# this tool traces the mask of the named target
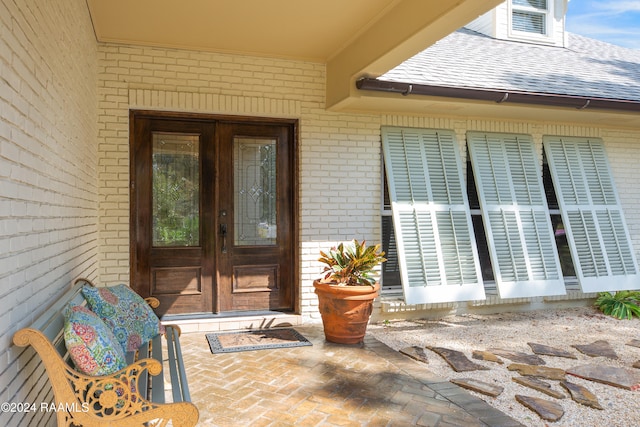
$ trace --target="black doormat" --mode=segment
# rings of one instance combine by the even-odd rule
[[[206,334],[207,339],[212,353],[225,353],[268,349],[298,347],[301,346],[310,346],[313,344],[293,328],[282,328],[280,329],[274,329],[250,331],[244,331],[213,333]]]

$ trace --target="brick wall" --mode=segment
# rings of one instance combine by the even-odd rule
[[[105,44],[99,46],[101,59],[99,70],[100,230],[100,279],[102,283],[129,282],[128,121],[129,108],[250,116],[293,118],[300,120],[300,224],[302,276],[302,306],[306,317],[315,316],[316,297],[311,288],[311,280],[319,275],[320,267],[315,262],[319,249],[353,237],[379,240],[380,172],[379,122],[373,117],[330,113],[324,110],[324,66],[320,64],[199,52]]]
[[[102,282],[127,282],[129,278],[128,125],[128,108],[249,116],[294,118],[300,120],[300,215],[301,305],[304,318],[317,320],[317,300],[311,284],[322,268],[316,261],[319,250],[353,237],[375,241],[380,240],[381,179],[380,125],[390,125],[455,129],[464,154],[464,137],[467,130],[525,133],[533,135],[537,145],[541,146],[542,134],[604,137],[612,162],[623,164],[630,162],[629,151],[638,154],[633,142],[640,139],[639,132],[607,131],[595,127],[444,117],[418,117],[391,115],[344,114],[329,112],[324,109],[324,65],[314,63],[179,50],[105,44],[99,46],[101,60],[99,69],[100,233],[100,274]],[[636,248],[640,249],[640,210],[633,209],[640,198],[640,191],[630,184],[640,178],[640,172],[634,167],[614,171],[632,231]]]
[[[77,275],[97,276],[97,148],[95,141],[97,131],[96,114],[97,47],[85,0],[50,0],[44,1],[0,0],[0,307],[0,402],[46,402],[51,394],[34,351],[15,348],[11,343],[14,331],[29,324]],[[0,425],[45,425],[50,413],[37,412],[28,414],[0,413]]]

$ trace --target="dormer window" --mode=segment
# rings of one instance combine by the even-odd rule
[[[493,10],[480,16],[465,26],[469,29],[481,33],[499,40],[507,40],[553,46],[566,47],[565,17],[568,0],[506,0]]]
[[[511,28],[513,32],[536,34],[543,36],[548,36],[548,26],[550,10],[549,5],[550,0],[511,0]]]

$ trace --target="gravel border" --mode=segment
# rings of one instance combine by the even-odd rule
[[[597,410],[574,402],[570,397],[559,400],[516,383],[511,378],[520,374],[506,370],[511,360],[503,358],[504,364],[476,360],[472,358],[472,350],[486,350],[492,348],[501,348],[533,354],[527,342],[540,343],[570,351],[578,360],[549,356],[541,356],[546,362],[546,366],[565,369],[584,364],[604,364],[636,370],[631,366],[640,359],[640,349],[625,344],[633,339],[640,339],[640,319],[620,320],[604,315],[593,307],[577,308],[487,315],[471,314],[446,316],[439,320],[406,320],[370,325],[368,330],[375,338],[396,350],[410,346],[439,346],[461,351],[471,360],[491,369],[486,371],[456,372],[436,353],[425,350],[430,362],[424,367],[442,378],[451,379],[468,377],[504,387],[504,392],[496,398],[477,393],[470,392],[527,426],[582,427],[627,427],[640,424],[640,391],[630,391],[570,376],[567,380],[584,386],[597,396],[604,410]],[[516,393],[554,401],[561,404],[566,414],[558,421],[553,423],[545,421],[515,400]],[[618,360],[584,355],[570,345],[589,344],[598,340],[607,340],[619,356]],[[554,389],[569,394],[555,381],[549,381]]]

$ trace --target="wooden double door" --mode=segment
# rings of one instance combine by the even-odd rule
[[[296,180],[295,122],[231,117],[209,117],[136,111],[131,113],[131,285],[142,296],[153,296],[160,299],[160,314],[212,313],[265,310],[291,311],[295,310]]]

